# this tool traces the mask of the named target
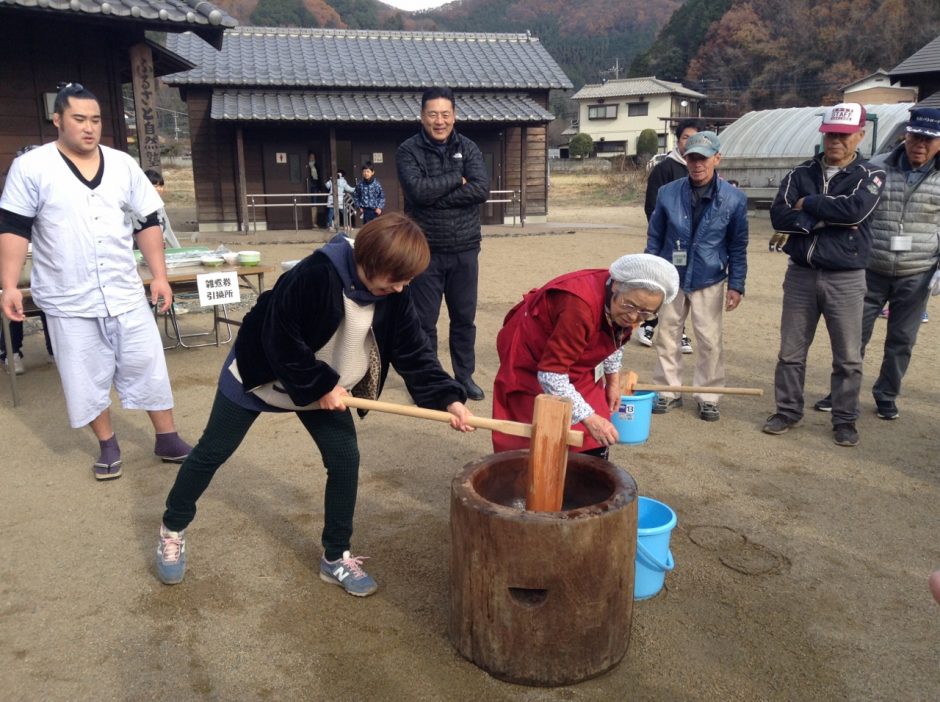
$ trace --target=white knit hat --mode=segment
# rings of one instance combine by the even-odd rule
[[[611,279],[624,285],[659,290],[664,296],[663,305],[669,304],[675,299],[679,286],[679,277],[676,267],[668,261],[660,257],[649,254],[631,254],[620,257],[609,268]]]

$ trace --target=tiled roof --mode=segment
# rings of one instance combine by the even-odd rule
[[[538,39],[522,34],[417,32],[291,28],[242,27],[225,32],[222,52],[212,51],[195,36],[184,34],[167,36],[168,48],[192,61],[198,68],[168,77],[166,81],[174,85],[195,84],[219,86],[283,86],[341,88],[421,89],[433,85],[446,85],[454,89],[568,89],[573,85]]]
[[[237,27],[237,20],[206,0],[0,0],[0,7],[31,9],[69,13],[80,13],[102,17],[123,18],[135,19],[167,24],[166,31],[178,31],[177,25],[203,25],[222,28]]]
[[[620,79],[609,80],[601,84],[589,84],[584,86],[572,96],[572,99],[589,99],[673,94],[704,99],[706,95],[687,88],[678,83],[661,80],[654,77],[644,77],[640,78]]]
[[[211,118],[215,120],[259,121],[389,122],[395,123],[412,122],[417,123],[419,119],[421,95],[416,93],[347,93],[236,91],[215,90],[212,95]],[[457,116],[460,122],[545,122],[554,119],[553,115],[525,96],[510,94],[464,94],[456,93]]]
[[[914,106],[920,108],[925,107],[936,108],[940,108],[940,92],[936,92],[920,101]]]
[[[888,73],[894,79],[900,76],[924,73],[940,73],[940,35],[932,41],[910,56]]]

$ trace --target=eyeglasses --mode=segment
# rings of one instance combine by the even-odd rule
[[[636,306],[630,303],[620,300],[618,295],[614,299],[619,309],[632,316],[636,316],[645,321],[651,320],[657,317],[658,313],[655,311],[647,310]]]

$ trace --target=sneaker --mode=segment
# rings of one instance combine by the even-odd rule
[[[641,332],[638,338],[639,343],[647,347],[652,347],[655,328],[645,325],[641,328]]]
[[[834,441],[838,446],[853,447],[858,446],[859,440],[859,435],[853,422],[837,424],[833,426],[834,436]]]
[[[720,418],[719,408],[717,403],[709,402],[701,402],[699,405],[699,416],[702,420],[710,422],[718,421]]]
[[[824,412],[832,412],[832,406],[831,393],[815,403],[813,408],[817,411]]]
[[[349,551],[345,551],[340,559],[333,561],[326,561],[325,556],[321,558],[320,567],[320,577],[323,581],[343,587],[347,593],[356,596],[363,597],[373,594],[377,588],[377,584],[361,567],[363,561],[367,557],[355,557]]]
[[[929,319],[927,311],[925,310],[923,314],[921,322],[924,323],[928,323]]]
[[[893,400],[876,400],[877,412],[877,416],[882,419],[889,420],[894,420],[898,418],[899,414],[896,404]]]
[[[186,560],[184,531],[175,532],[169,530],[161,523],[158,546],[156,565],[158,578],[163,583],[169,585],[180,583],[184,579]]]
[[[780,413],[776,413],[769,416],[762,428],[762,431],[767,434],[776,435],[784,434],[792,428],[799,427],[802,423],[802,418],[792,419]]]
[[[693,349],[690,337],[684,334],[683,333],[681,341],[681,354],[693,354]]]
[[[656,414],[664,414],[674,409],[681,408],[683,404],[683,401],[681,397],[673,398],[667,398],[660,396],[658,396],[654,405],[652,412]]]
[[[22,375],[25,373],[25,369],[23,361],[23,357],[21,352],[15,352],[13,355],[13,370],[16,375]],[[9,365],[8,360],[4,357],[3,362],[6,371],[9,372]]]

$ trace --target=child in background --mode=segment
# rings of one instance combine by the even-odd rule
[[[362,181],[357,183],[354,197],[356,206],[359,210],[363,224],[367,223],[383,213],[385,206],[385,193],[375,174],[372,162],[366,162],[362,168]]]
[[[158,218],[160,222],[163,233],[165,247],[179,248],[180,244],[173,230],[164,206],[158,210]],[[162,200],[165,192],[165,184],[164,179],[160,172],[152,169],[147,169],[145,174],[153,185]]]
[[[336,181],[339,194],[338,196],[339,222],[340,227],[346,225],[343,210],[343,200],[346,193],[355,194],[355,189],[349,185],[346,179],[344,170],[337,170],[337,176]],[[332,190],[332,180],[328,180],[325,187],[328,194],[327,205],[327,219],[326,224],[327,228],[332,228],[334,221],[334,200]]]

